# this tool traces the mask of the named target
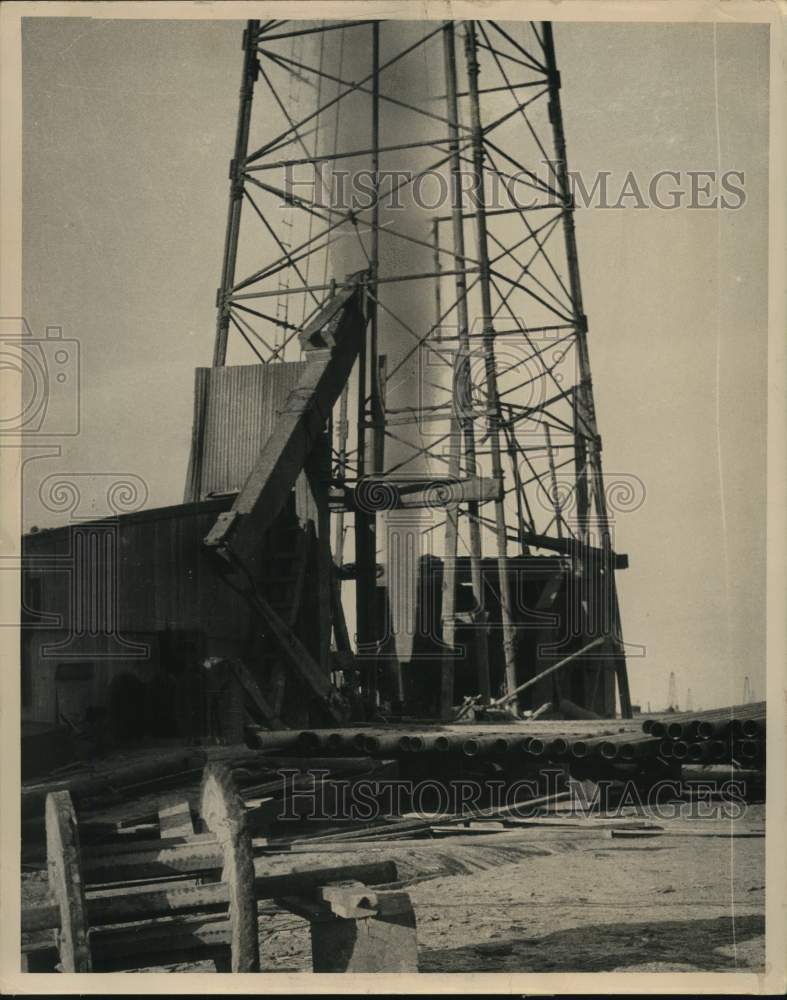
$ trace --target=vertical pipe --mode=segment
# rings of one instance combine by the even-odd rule
[[[517,456],[513,425],[513,413],[509,406],[507,423],[503,426],[507,444],[507,448],[513,476],[517,510],[517,540],[520,553],[524,554],[529,550],[524,538],[525,514],[523,507],[523,490]]]
[[[475,182],[470,192],[475,208],[477,250],[482,306],[482,336],[484,352],[488,417],[488,433],[491,454],[492,476],[500,485],[500,496],[495,502],[495,529],[497,541],[497,558],[506,684],[507,691],[512,691],[517,685],[516,668],[515,629],[512,617],[511,590],[508,572],[507,547],[500,440],[500,402],[498,394],[494,350],[494,331],[492,319],[491,290],[484,191],[484,156],[478,85],[479,68],[475,24],[469,20],[466,24],[465,42],[471,122],[472,147]]]
[[[437,339],[441,340],[441,331],[439,327],[442,315],[441,284],[440,238],[439,231],[439,218],[435,217],[432,222],[433,261],[435,276],[435,324],[434,328],[437,334]]]
[[[379,70],[380,58],[380,21],[375,21],[372,26],[372,57],[373,71],[372,96],[372,151],[371,164],[374,200],[371,215],[370,288],[376,300],[378,292],[379,250],[379,174],[380,166],[379,143],[380,105]],[[372,300],[369,305],[370,333],[369,367],[370,371],[370,408],[372,420],[373,450],[372,458],[374,473],[380,473],[383,468],[382,448],[383,444],[382,417],[378,376],[378,311],[376,301]]]
[[[217,293],[217,324],[214,344],[213,367],[225,365],[230,317],[229,298],[234,280],[243,195],[243,182],[246,156],[248,152],[249,130],[254,87],[258,71],[257,56],[256,52],[259,27],[259,20],[248,20],[243,40],[244,55],[234,156],[230,168],[230,195],[221,279],[221,283]]]
[[[367,656],[375,654],[372,647],[376,634],[375,570],[376,566],[375,512],[357,510],[355,516],[356,582],[356,605],[358,652]],[[358,363],[357,430],[357,481],[362,481],[369,465],[374,469],[377,448],[373,447],[371,456],[367,454],[367,430],[370,412],[367,403],[376,398],[377,322],[376,305],[373,298],[367,296],[367,311],[369,322],[369,334],[364,340]],[[372,24],[372,60],[373,88],[371,124],[372,171],[376,179],[379,165],[379,22]],[[379,229],[378,202],[375,196],[371,224],[372,230],[369,275],[369,288],[373,296],[377,294],[376,280],[379,251]],[[376,707],[378,690],[377,666],[373,665],[364,672],[367,699],[372,708]],[[371,409],[372,423],[376,423],[377,414]],[[367,381],[371,382],[371,392],[367,397]],[[367,370],[372,377],[367,380]]]
[[[622,715],[628,718],[632,717],[632,712],[625,657],[622,641],[619,608],[614,578],[614,570],[611,558],[611,541],[601,465],[600,440],[597,430],[587,339],[588,325],[583,306],[571,192],[568,174],[565,139],[560,98],[560,77],[556,63],[551,22],[542,22],[544,49],[549,91],[549,115],[553,130],[556,160],[554,166],[564,207],[562,217],[575,326],[579,368],[579,385],[575,394],[575,436],[582,436],[582,444],[577,453],[584,453],[586,466],[590,467],[598,526],[601,534],[600,547],[605,551],[604,570],[609,577],[604,590],[609,595],[610,633]]]
[[[461,471],[461,445],[463,440],[465,456],[465,473],[470,479],[476,475],[476,451],[471,398],[468,393],[457,391],[468,377],[469,361],[469,322],[465,268],[466,264],[462,204],[461,162],[459,152],[459,121],[454,31],[453,22],[447,21],[443,28],[443,43],[447,99],[446,112],[449,128],[451,210],[455,279],[457,302],[458,340],[452,400],[450,473],[457,476]],[[444,553],[443,602],[443,640],[446,647],[441,666],[441,715],[447,718],[453,699],[453,651],[455,636],[456,587],[456,566],[458,531],[458,509],[454,517],[449,509],[447,513]],[[475,603],[474,642],[477,664],[479,692],[486,701],[491,695],[489,674],[488,643],[482,576],[482,546],[477,502],[468,503],[469,541],[472,589]]]
[[[346,477],[347,463],[348,415],[348,399],[349,387],[346,383],[341,393],[339,415],[336,425],[338,452],[337,464],[339,476],[342,483]],[[337,512],[335,524],[334,549],[336,561],[340,566],[343,560],[344,540],[344,508],[342,505]],[[337,585],[341,588],[341,581],[337,580]]]
[[[552,492],[552,499],[555,518],[556,531],[558,538],[562,538],[562,512],[560,501],[554,456],[549,425],[546,422],[544,425],[550,475],[550,481]]]

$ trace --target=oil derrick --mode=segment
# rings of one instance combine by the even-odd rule
[[[282,369],[286,374],[258,380],[263,397],[297,381],[302,329],[361,273],[366,329],[356,364],[329,415],[322,451],[307,476],[300,518],[314,522],[322,559],[320,653],[323,668],[343,679],[369,710],[402,705],[450,718],[459,702],[524,708],[566,701],[609,715],[632,714],[614,573],[628,564],[614,549],[608,499],[622,484],[605,482],[595,408],[561,105],[561,81],[550,22],[250,21],[244,33],[241,85],[212,369],[205,382],[218,383],[217,369]],[[228,489],[231,484],[197,482],[203,438],[196,409],[189,497]],[[329,655],[325,630],[347,669]]]
[[[667,709],[671,711],[677,711],[679,707],[678,705],[676,677],[674,671],[671,671],[669,676],[668,699]]]

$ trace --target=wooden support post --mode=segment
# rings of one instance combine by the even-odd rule
[[[70,796],[66,790],[48,794],[46,802],[46,829],[48,877],[50,892],[59,911],[60,923],[57,940],[62,972],[92,972],[92,964],[88,941],[88,925],[81,869],[78,831],[76,818]]]
[[[244,692],[259,712],[271,725],[275,729],[285,728],[279,717],[282,703],[271,703],[265,697],[251,672],[241,659],[232,660],[232,665],[237,679]],[[273,680],[275,694],[279,693],[275,676]],[[283,666],[281,668],[281,679],[284,680]]]
[[[45,904],[24,909],[21,916],[22,933],[55,931],[56,946],[46,942],[23,947],[22,965],[25,971],[69,972],[120,971],[211,959],[219,972],[259,972],[257,904],[260,899],[284,899],[284,905],[311,920],[316,971],[417,971],[415,916],[406,892],[378,893],[365,886],[393,883],[399,877],[395,863],[384,862],[288,872],[272,876],[255,876],[247,813],[228,766],[214,763],[205,768],[200,795],[200,813],[208,833],[138,844],[102,845],[106,856],[80,858],[76,818],[68,791],[51,792],[46,799],[46,824],[50,898]],[[159,878],[162,874],[209,872],[219,866],[222,880],[208,885],[153,885],[141,891],[124,892],[120,882]],[[111,891],[85,898],[86,883],[95,875]],[[182,804],[176,801],[162,807],[162,815],[176,816],[186,829]],[[154,855],[172,862],[152,871],[146,858]]]
[[[221,848],[224,861],[220,880],[227,884],[229,897],[228,915],[231,928],[231,956],[229,972],[257,972],[260,964],[257,925],[257,905],[254,887],[255,877],[251,840],[247,832],[245,806],[236,789],[230,769],[224,766],[212,764],[207,767],[202,781],[200,812],[207,827],[216,837]]]
[[[330,514],[328,503],[330,472],[329,462],[330,450],[329,442],[324,435],[316,444],[306,463],[305,470],[310,491],[317,513],[316,531],[317,573],[317,587],[318,601],[317,612],[318,644],[318,661],[323,672],[327,675],[331,672],[331,659],[330,650],[332,615],[332,580],[334,573],[334,567],[330,541]]]
[[[301,641],[293,629],[288,626],[262,596],[256,593],[249,596],[249,602],[270,627],[277,639],[292,668],[313,693],[335,722],[340,723],[346,719],[348,707],[337,690]]]
[[[358,882],[341,882],[325,885],[308,898],[289,897],[278,900],[281,905],[310,921],[313,972],[418,972],[417,934],[415,913],[408,894],[404,892],[374,892]]]

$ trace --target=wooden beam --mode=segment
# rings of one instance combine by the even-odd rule
[[[333,298],[301,335],[306,361],[304,372],[288,399],[244,486],[236,498],[231,510],[220,515],[205,540],[206,547],[221,552],[231,548],[253,575],[261,553],[265,534],[284,505],[316,442],[324,430],[332,408],[348,379],[362,342],[366,321],[363,310],[360,282],[358,277],[354,284]]]
[[[333,720],[339,724],[346,720],[348,707],[341,696],[319,664],[314,659],[295,633],[259,593],[249,594],[249,602],[269,626],[277,639],[281,649],[295,672],[323,705]]]
[[[268,702],[250,671],[240,658],[232,661],[232,665],[235,675],[244,691],[260,713],[275,729],[286,728],[279,717],[279,709]]]
[[[498,706],[503,705],[513,700],[524,690],[532,686],[543,678],[553,673],[574,660],[607,641],[607,637],[603,636],[596,639],[581,649],[573,653],[547,668],[495,701],[491,702],[489,706]]]

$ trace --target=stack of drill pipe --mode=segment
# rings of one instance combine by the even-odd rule
[[[642,724],[643,731],[658,736],[668,736],[673,739],[697,736],[704,739],[724,735],[729,731],[740,734],[746,738],[765,737],[766,707],[764,702],[696,712],[671,713],[660,718],[647,718]]]
[[[643,721],[643,729],[651,737],[656,736],[662,739],[661,754],[692,764],[734,763],[739,767],[764,768],[766,724],[766,706],[763,702],[697,712],[672,713],[661,718],[651,718]]]
[[[476,723],[365,726],[280,732],[257,730],[254,735],[258,748],[274,752],[285,744],[296,752],[315,757],[331,754],[352,754],[365,753],[375,756],[414,752],[452,750],[460,753],[464,743],[469,742],[469,755],[475,755],[476,749],[470,742],[476,740],[506,740],[510,749],[517,749],[525,738],[549,739],[611,734],[635,730],[639,724],[632,720],[564,720]],[[498,744],[497,750],[503,751],[502,744]],[[487,745],[494,749],[494,742]]]

